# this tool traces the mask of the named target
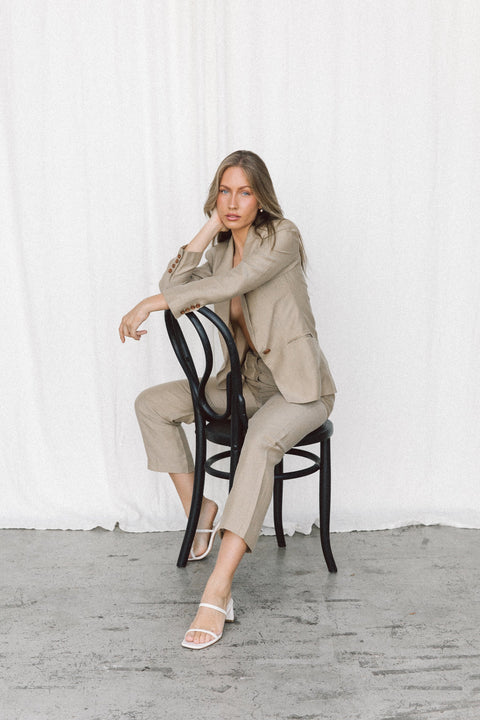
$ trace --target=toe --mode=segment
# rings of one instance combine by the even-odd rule
[[[195,631],[195,632],[188,631],[184,639],[188,642],[198,644],[202,644],[207,642],[213,638],[209,634]]]
[[[192,642],[199,643],[198,639],[199,633],[197,632],[193,632],[189,630],[186,635],[185,638],[188,642]]]

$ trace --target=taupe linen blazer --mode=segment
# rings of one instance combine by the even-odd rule
[[[241,262],[233,268],[233,239],[214,245],[207,251],[204,264],[199,266],[203,253],[186,251],[183,247],[171,261],[158,285],[175,317],[205,305],[213,304],[216,312],[230,328],[230,299],[240,296],[247,327],[254,346],[270,370],[280,392],[288,402],[308,403],[337,391],[325,357],[319,345],[304,274],[301,265],[299,230],[290,220],[283,219],[275,222],[275,238],[264,229],[260,238],[253,226],[249,229]],[[218,386],[223,387],[229,367],[226,353],[222,343],[226,362],[217,375]]]

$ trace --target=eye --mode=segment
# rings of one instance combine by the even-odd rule
[[[219,193],[220,194],[228,194],[228,190],[223,188],[220,188]]]
[[[248,191],[244,191],[243,190],[242,195],[246,196],[250,196],[252,194]]]

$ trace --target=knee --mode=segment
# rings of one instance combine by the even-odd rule
[[[139,394],[135,400],[134,406],[137,417],[143,417],[151,413],[154,407],[152,392],[153,388],[147,388]]]
[[[189,419],[192,407],[191,395],[189,394],[188,383],[181,381],[174,381],[172,382],[160,384],[146,389],[139,394],[135,401],[135,410],[138,420],[145,419],[156,423],[161,422],[192,422]],[[186,383],[186,390],[184,386]]]

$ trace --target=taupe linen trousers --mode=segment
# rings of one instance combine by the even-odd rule
[[[243,388],[249,424],[236,472],[232,489],[227,499],[220,525],[221,531],[228,530],[243,538],[250,552],[254,549],[273,493],[274,469],[285,453],[304,436],[324,423],[332,411],[335,396],[331,394],[309,403],[288,403],[279,392],[269,369],[258,355],[249,350],[242,366]],[[192,399],[187,379],[154,386],[144,391],[137,398],[135,407],[148,459],[148,468],[154,471],[174,473],[185,473],[194,471],[192,455],[181,423],[194,423]],[[225,390],[219,389],[215,380],[210,380],[206,389],[207,397],[215,410],[223,411],[226,403]]]

